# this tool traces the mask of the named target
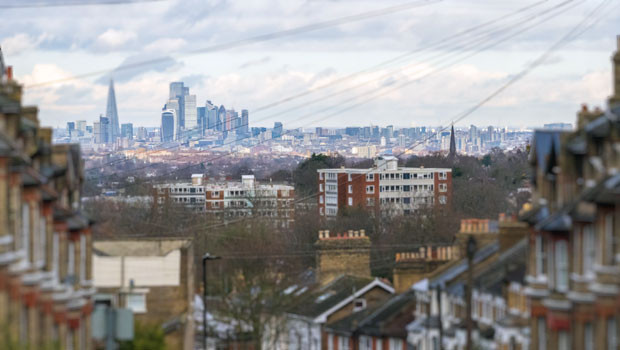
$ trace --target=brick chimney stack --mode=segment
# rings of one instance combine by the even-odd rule
[[[370,251],[371,243],[364,230],[350,230],[343,232],[330,233],[330,230],[322,230],[318,232],[318,239],[315,244],[319,282],[324,285],[341,275],[347,274],[362,277],[371,277],[370,268]]]

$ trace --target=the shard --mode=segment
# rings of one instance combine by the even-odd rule
[[[110,130],[109,131],[109,142],[113,144],[120,135],[119,121],[118,116],[114,87],[113,81],[111,78],[109,87],[107,103],[106,112],[106,117],[108,118]]]

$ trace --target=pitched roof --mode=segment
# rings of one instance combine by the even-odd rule
[[[376,287],[382,288],[390,293],[394,292],[392,287],[377,279],[366,278],[348,275],[342,275],[326,285],[317,287],[302,294],[288,313],[313,318],[318,322],[325,322],[325,318],[332,312],[337,310],[359,296]]]

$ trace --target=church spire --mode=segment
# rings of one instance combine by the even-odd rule
[[[450,143],[449,152],[449,156],[452,157],[456,155],[456,149],[455,136],[453,123],[451,129]]]

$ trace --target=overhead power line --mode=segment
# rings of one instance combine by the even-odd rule
[[[490,31],[476,34],[488,35],[487,40],[482,36],[473,40],[467,41],[460,40],[459,35],[454,35],[447,37],[447,39],[457,41],[460,45],[454,50],[440,53],[432,57],[441,59],[431,64],[442,64],[446,62],[445,58],[457,57],[460,55],[466,55],[468,51],[474,49],[477,44],[484,44],[495,35],[513,29],[518,26],[534,20],[543,15],[548,15],[551,11],[551,15],[517,33],[511,35],[507,38],[500,39],[482,49],[478,49],[464,58],[469,57],[508,39],[548,20],[548,19],[558,15],[563,11],[552,13],[552,11],[557,10],[575,0],[567,0],[517,22],[509,25],[505,28],[494,29]],[[323,102],[327,99],[349,92],[354,89],[362,87],[370,83],[386,79],[397,73],[402,73],[407,69],[415,64],[394,70],[383,75],[378,78],[363,82],[354,86],[343,89],[325,96],[288,109],[284,112],[288,112],[299,109],[315,103]],[[429,72],[411,81],[411,83],[418,81],[433,74],[444,70],[463,60],[459,59],[447,65]],[[91,171],[100,169],[108,165],[125,162],[135,158],[113,160],[100,166],[90,168],[86,171]],[[297,120],[312,116],[313,114],[328,112],[336,107],[341,107],[342,102],[323,109],[317,112],[310,113],[299,118]],[[369,91],[348,99],[343,102],[350,102],[358,98],[377,93],[375,91]],[[283,113],[283,111],[263,118],[259,118],[259,120],[271,119]],[[162,150],[176,148],[177,146],[176,146],[145,151],[150,153]],[[221,145],[224,146],[238,141],[238,140]],[[515,11],[515,14],[523,11],[523,9]],[[195,135],[196,131],[188,131],[190,133]],[[385,86],[380,89],[385,89],[390,86]],[[382,94],[371,99],[382,96]],[[481,26],[476,26],[472,28],[477,28]],[[234,128],[244,127],[245,125]],[[529,6],[524,9],[533,7]],[[508,16],[501,16],[504,18]]]
[[[476,111],[510,87],[518,82],[547,60],[554,52],[571,41],[574,40],[593,27],[599,19],[595,18],[600,12],[604,11],[610,0],[603,0],[592,10],[585,16],[585,18],[576,25],[567,33],[551,46],[536,59],[498,88],[474,105],[466,110],[454,116],[451,120],[454,123],[464,120]],[[438,133],[447,130],[448,126],[439,129],[421,140],[415,142],[400,153],[395,157],[398,157],[415,148]],[[200,226],[204,228],[215,228],[250,219],[250,217],[244,217],[234,222],[225,222],[206,227],[202,225]],[[308,199],[318,196],[320,192],[316,192],[312,194],[296,201],[295,203],[299,203]],[[193,227],[187,227],[180,232],[190,232]],[[600,18],[604,17],[610,12],[605,12]]]
[[[227,50],[256,43],[265,42],[281,38],[341,25],[346,23],[350,23],[387,15],[429,5],[436,4],[444,0],[419,0],[408,3],[348,16],[340,18],[280,31],[255,36],[230,42],[197,49],[184,53],[177,54],[178,57],[184,57]],[[32,89],[64,82],[116,72],[134,69],[140,67],[168,62],[170,57],[161,57],[148,60],[127,64],[114,68],[109,68],[90,72],[59,79],[36,83],[25,86],[25,89]]]
[[[33,8],[56,7],[68,7],[79,6],[81,7],[95,5],[117,5],[134,4],[169,1],[167,0],[99,0],[89,1],[85,0],[71,1],[55,1],[51,2],[40,1],[28,2],[23,0],[12,4],[10,3],[0,4],[0,9],[10,9]]]

